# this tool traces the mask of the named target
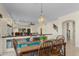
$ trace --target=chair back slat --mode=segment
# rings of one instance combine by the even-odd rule
[[[46,56],[50,55],[52,42],[49,40],[45,42],[44,42],[40,45],[40,49],[37,51],[39,51],[39,55],[42,56]]]

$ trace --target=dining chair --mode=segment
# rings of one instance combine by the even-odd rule
[[[50,56],[51,54],[52,43],[49,39],[48,41],[44,42],[40,45],[40,49],[38,51],[39,54],[37,55],[42,56]]]
[[[63,35],[59,35],[55,38],[58,40],[61,39],[65,40],[65,37]]]
[[[53,40],[52,43],[52,48],[51,55],[58,56],[64,56],[65,54],[65,44],[64,39],[56,39],[58,40]]]

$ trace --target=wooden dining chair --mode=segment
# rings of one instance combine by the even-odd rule
[[[42,56],[50,56],[51,53],[52,43],[49,39],[48,41],[44,42],[40,45],[40,49],[38,51],[39,54],[37,55]]]
[[[58,35],[56,39],[57,41],[58,39],[58,44],[61,44],[61,47],[59,48],[63,48],[61,50],[62,54],[63,52],[65,56],[65,45],[66,45],[65,41],[65,37],[62,35]]]
[[[53,40],[52,43],[52,48],[51,55],[58,56],[64,56],[65,54],[65,50],[66,48],[65,47],[66,43],[65,45],[64,39],[61,39],[57,40]]]
[[[55,38],[58,40],[61,39],[65,40],[65,37],[63,35],[59,35]]]

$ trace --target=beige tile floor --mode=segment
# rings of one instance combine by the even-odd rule
[[[66,47],[66,56],[79,56],[79,48],[75,47],[73,43],[69,42],[67,42]],[[4,56],[16,56],[15,52],[14,51],[12,52],[7,52],[2,55]]]
[[[66,47],[66,56],[79,56],[79,48],[75,47],[75,45],[71,42],[67,42]]]

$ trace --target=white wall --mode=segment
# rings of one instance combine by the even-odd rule
[[[58,27],[62,27],[61,26],[61,23],[59,21],[55,20],[56,21],[52,21],[48,23],[45,27],[45,33],[47,34],[51,34],[53,35],[49,35],[48,38],[49,39],[56,39],[57,35],[63,34],[61,33],[62,31],[62,29],[60,28],[61,29],[57,28],[59,29],[57,30],[61,30],[57,32],[53,27],[53,24],[57,25]]]
[[[46,32],[48,33],[52,33],[54,35],[48,37],[51,38],[49,39],[56,38],[57,35],[62,35],[62,23],[65,21],[70,20],[74,20],[75,22],[75,46],[78,47],[79,47],[79,11],[75,12],[74,12],[67,15],[61,16],[63,17],[60,17],[56,20],[52,21],[46,25]],[[58,27],[58,33],[53,29],[53,25],[51,24],[56,24]]]
[[[5,45],[4,47],[5,43],[4,41],[5,41],[2,37],[2,36],[6,36],[7,34],[7,24],[12,25],[12,20],[7,12],[4,7],[0,4],[0,14],[2,14],[3,18],[0,18],[0,53],[1,55],[4,51],[4,50]]]

